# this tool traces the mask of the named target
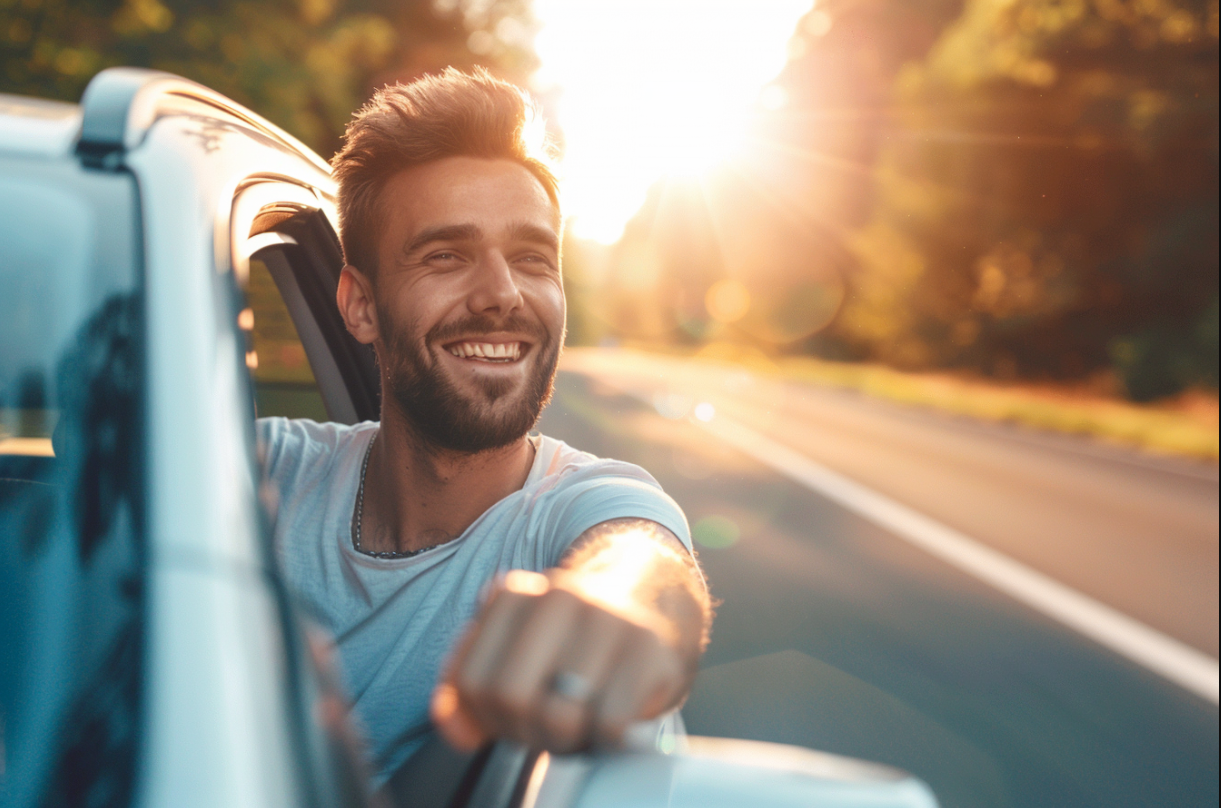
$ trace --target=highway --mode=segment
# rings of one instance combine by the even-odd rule
[[[1214,805],[1218,802],[1217,615],[1217,467],[1155,458],[1074,439],[967,421],[833,391],[753,376],[740,370],[607,350],[569,350],[540,430],[588,451],[641,464],[652,472],[688,515],[714,596],[721,600],[711,643],[684,714],[690,732],[786,742],[891,763],[924,777],[946,806],[1095,806]],[[903,525],[925,521],[997,562],[983,567],[914,542]],[[869,510],[875,500],[907,519],[886,521]],[[1013,569],[1042,586],[1009,585]],[[820,469],[847,482],[818,487]],[[1088,606],[1109,620],[1075,619]]]

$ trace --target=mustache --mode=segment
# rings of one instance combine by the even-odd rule
[[[484,315],[477,315],[455,322],[435,325],[425,336],[425,345],[441,343],[462,337],[468,337],[507,331],[527,335],[540,345],[550,341],[550,336],[540,323],[528,319],[520,315],[515,314],[503,319]]]

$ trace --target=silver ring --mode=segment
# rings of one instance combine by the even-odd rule
[[[555,674],[551,684],[551,691],[561,697],[578,702],[587,702],[593,694],[593,686],[587,678],[579,674],[568,671],[562,671]]]

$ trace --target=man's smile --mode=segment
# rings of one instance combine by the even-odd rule
[[[528,349],[530,344],[518,340],[506,341],[497,340],[493,341],[464,340],[447,344],[443,347],[452,355],[460,359],[479,362],[499,364],[511,364],[517,362]]]

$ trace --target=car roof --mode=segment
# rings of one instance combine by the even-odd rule
[[[88,164],[103,164],[108,156],[117,156],[138,146],[151,126],[161,117],[185,114],[239,124],[278,150],[295,154],[324,174],[330,173],[328,164],[290,134],[242,106],[208,88],[172,74],[139,68],[115,67],[101,71],[90,82],[79,105],[57,101],[0,93],[0,154],[54,158],[67,157],[76,151]]]
[[[254,134],[266,144],[301,158],[329,176],[328,164],[294,137],[255,113],[226,97],[202,85],[172,74],[140,68],[112,67],[98,73],[87,86],[82,99],[83,121],[77,150],[87,164],[106,165],[113,159],[138,147],[154,124],[161,118],[183,115],[238,124]]]
[[[80,134],[82,122],[82,111],[78,105],[56,101],[14,95],[0,94],[0,153],[4,153],[53,158],[69,156]]]

